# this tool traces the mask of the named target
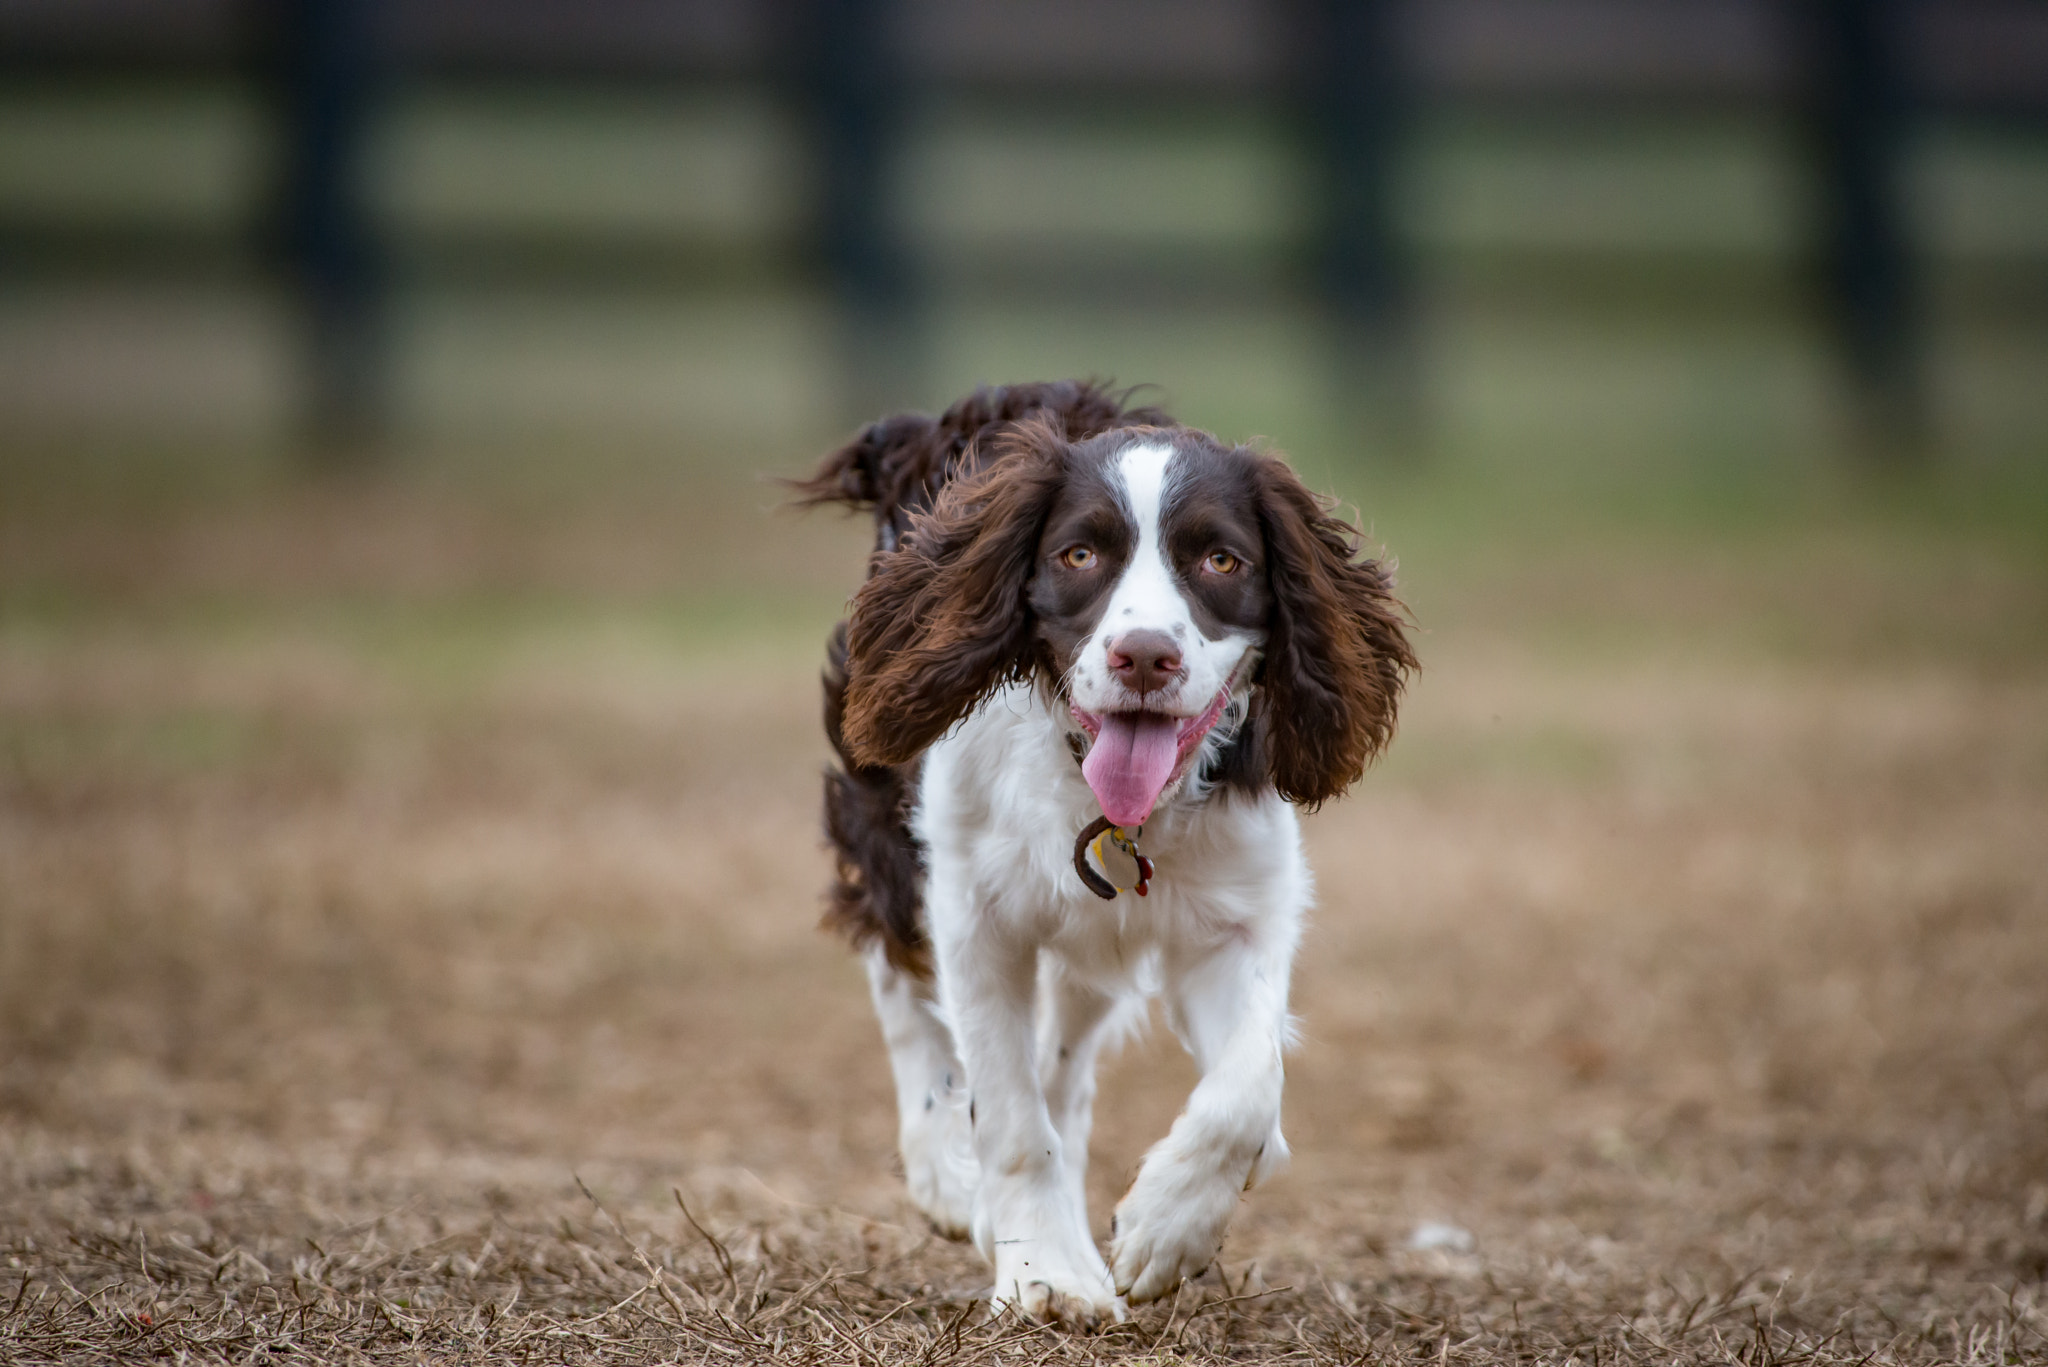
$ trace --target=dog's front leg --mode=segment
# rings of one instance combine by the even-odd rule
[[[1052,1122],[1039,1080],[1033,1010],[1037,971],[1037,946],[978,909],[937,936],[941,992],[971,1086],[975,1146],[981,1174],[975,1204],[973,1239],[995,1269],[992,1309],[1014,1306],[1030,1318],[1086,1324],[1122,1315],[1107,1268],[1090,1237],[1074,1185],[1065,1173],[1062,1141]]]
[[[1184,963],[1168,962],[1168,1002],[1174,1027],[1195,1058],[1203,1076],[1168,1135],[1148,1152],[1135,1183],[1116,1209],[1111,1259],[1117,1289],[1134,1303],[1157,1299],[1209,1267],[1242,1192],[1286,1164],[1287,1150],[1280,1126],[1284,1050],[1289,1036],[1287,996],[1294,936],[1270,927],[1265,941],[1235,938]]]

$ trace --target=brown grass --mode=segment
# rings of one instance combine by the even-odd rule
[[[886,1068],[854,964],[811,929],[826,868],[814,831],[816,644],[838,575],[858,564],[857,529],[740,521],[750,496],[549,521],[386,489],[11,528],[0,682],[0,1360],[10,1362],[451,1360],[986,1364],[1084,1359],[1495,1362],[2048,1362],[2048,674],[2037,651],[1773,650],[1739,634],[1685,640],[1686,602],[1714,621],[1789,596],[1771,561],[1644,559],[1616,600],[1667,584],[1661,632],[1559,637],[1529,622],[1600,620],[1599,575],[1482,576],[1427,611],[1426,669],[1389,764],[1310,826],[1323,903],[1298,979],[1306,1039],[1290,1070],[1291,1174],[1248,1199],[1217,1270],[1094,1338],[984,1320],[978,1259],[925,1233],[895,1180]],[[1170,1038],[1148,1038],[1108,1069],[1093,1179],[1099,1221],[1191,1082]],[[1879,643],[1954,586],[1894,583],[1851,562],[1828,597],[1815,636]],[[2031,612],[2042,576],[1977,560],[1969,572]],[[1469,1230],[1471,1250],[1410,1248],[1411,1231],[1432,1219]],[[765,580],[765,596],[718,608],[720,593]]]

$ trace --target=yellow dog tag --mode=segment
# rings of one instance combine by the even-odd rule
[[[1152,861],[1139,851],[1137,837],[1143,829],[1131,830],[1112,824],[1106,817],[1099,819],[1083,831],[1077,843],[1075,863],[1077,872],[1088,887],[1103,899],[1112,899],[1123,890],[1135,891],[1140,897],[1148,895],[1150,881],[1155,873]]]

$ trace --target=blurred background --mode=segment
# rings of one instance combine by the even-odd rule
[[[1728,1357],[1704,1296],[1775,1344],[1831,1359],[2017,1361],[2048,1326],[2048,417],[2048,3],[1982,0],[0,0],[0,1254],[81,1361],[137,1345],[104,1304],[264,1307],[263,1280],[328,1277],[354,1348],[415,1351],[391,1305],[492,1306],[494,1334],[625,1304],[639,1271],[575,1272],[612,1234],[566,1177],[579,1172],[659,1256],[715,1291],[726,1283],[668,1196],[679,1186],[754,1277],[811,1287],[812,1261],[876,1267],[876,1307],[977,1289],[974,1256],[924,1241],[894,1179],[888,1077],[856,964],[819,934],[817,667],[870,542],[859,520],[782,512],[774,484],[891,406],[942,407],[983,381],[1108,376],[1229,439],[1271,441],[1397,560],[1423,663],[1387,760],[1306,826],[1323,891],[1297,985],[1305,1042],[1289,1068],[1294,1174],[1250,1200],[1224,1261],[1329,1294],[1271,1312],[1273,1351],[1387,1298],[1450,1318],[1387,1320],[1421,1360],[1475,1354],[1455,1315],[1492,1317],[1506,1361],[1539,1323],[1566,1354]],[[1092,1178],[1098,1223],[1192,1081],[1158,1032],[1109,1068]],[[1448,1245],[1410,1248],[1418,1221],[1456,1225]]]
[[[1843,456],[2039,465],[2048,406],[2048,14],[2030,0],[1117,0],[1100,4],[901,0],[508,0],[5,0],[0,18],[0,408],[11,446],[305,448],[330,461],[477,443],[722,452],[727,460],[794,462],[851,421],[892,405],[940,406],[977,382],[1071,373],[1159,383],[1189,419],[1329,460],[1595,461],[1611,474],[1673,462],[1793,469]]]

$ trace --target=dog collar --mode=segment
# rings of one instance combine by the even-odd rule
[[[1130,830],[1114,824],[1105,815],[1090,823],[1077,838],[1074,851],[1074,867],[1082,882],[1101,899],[1112,900],[1122,891],[1131,890],[1141,897],[1148,896],[1150,882],[1155,873],[1153,862],[1139,851],[1137,839],[1143,827]]]

